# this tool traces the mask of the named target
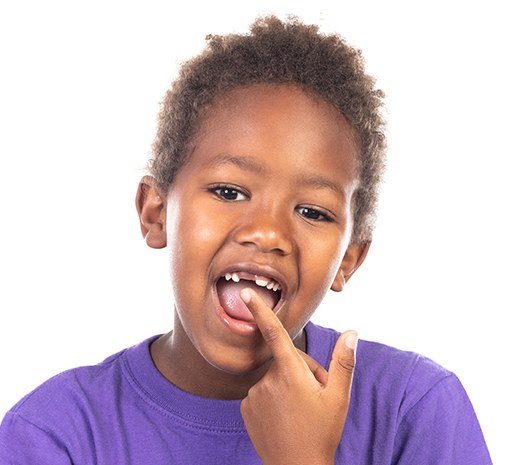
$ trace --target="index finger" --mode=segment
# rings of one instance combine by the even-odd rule
[[[269,346],[272,352],[273,357],[278,361],[286,362],[301,359],[288,333],[275,313],[265,303],[254,290],[247,288],[241,291],[240,296],[251,312],[260,331],[265,341]]]

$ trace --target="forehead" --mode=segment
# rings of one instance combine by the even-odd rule
[[[311,172],[324,171],[328,175],[334,174],[348,178],[357,179],[358,171],[358,150],[354,130],[340,112],[320,98],[306,92],[297,86],[288,84],[260,84],[232,90],[216,99],[204,112],[195,141],[195,149],[190,157],[189,163],[205,163],[213,166],[220,163],[229,156],[235,159],[237,155],[247,157],[250,166],[256,165],[257,171],[263,170],[265,175],[270,167],[279,174],[279,170],[303,169],[309,177]]]

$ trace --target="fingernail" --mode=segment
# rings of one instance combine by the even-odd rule
[[[354,351],[356,350],[356,348],[358,340],[358,336],[356,332],[352,332],[348,334],[345,339],[345,345],[350,349]]]
[[[247,304],[251,301],[252,297],[252,296],[248,289],[243,289],[240,293],[240,295],[243,301]]]

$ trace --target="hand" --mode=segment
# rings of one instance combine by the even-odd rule
[[[356,333],[352,331],[345,332],[339,338],[335,346],[328,372],[315,361],[295,348],[290,337],[280,321],[273,312],[252,289],[243,289],[241,296],[253,315],[266,343],[270,346],[273,357],[272,363],[268,371],[259,382],[250,389],[247,396],[241,403],[241,413],[253,444],[264,465],[297,465],[308,464],[312,465],[333,464],[335,455],[342,433],[348,410],[352,380],[355,362]]]

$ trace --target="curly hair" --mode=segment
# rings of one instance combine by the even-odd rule
[[[337,34],[322,34],[316,25],[304,25],[296,18],[290,18],[285,22],[273,16],[258,19],[251,25],[249,34],[232,34],[224,36],[207,36],[207,45],[203,52],[182,65],[179,76],[165,95],[158,118],[158,130],[153,145],[153,155],[149,168],[161,190],[168,191],[176,175],[191,151],[191,144],[197,132],[204,111],[221,95],[233,89],[261,83],[285,83],[296,84],[306,91],[318,96],[338,110],[354,128],[360,153],[359,166],[359,186],[355,194],[353,207],[354,223],[352,241],[357,242],[370,241],[374,225],[379,188],[384,169],[386,143],[384,133],[385,124],[381,115],[384,93],[375,88],[375,79],[365,73],[364,62],[360,51],[351,47]]]

